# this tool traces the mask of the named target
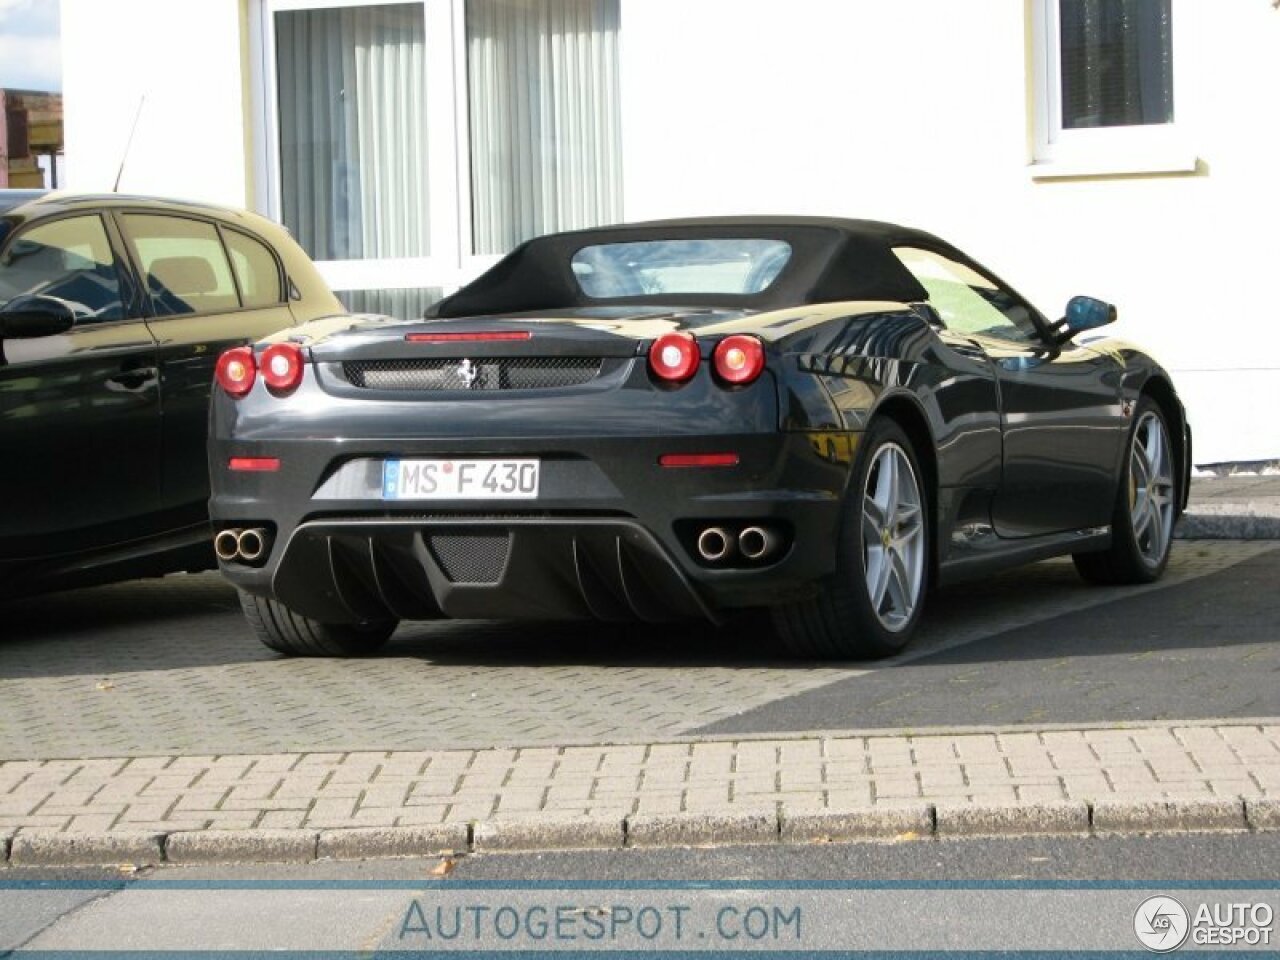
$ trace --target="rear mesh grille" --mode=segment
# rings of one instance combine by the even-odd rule
[[[505,568],[510,548],[510,534],[506,532],[483,531],[474,533],[429,535],[426,540],[429,550],[451,582],[467,584],[495,584],[500,580]]]
[[[344,374],[350,383],[359,388],[389,391],[523,390],[564,388],[588,383],[600,375],[604,361],[597,357],[510,357],[504,358],[380,360],[347,362],[343,364]]]

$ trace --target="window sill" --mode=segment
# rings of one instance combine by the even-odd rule
[[[1124,155],[1035,161],[1027,167],[1030,178],[1035,181],[1047,180],[1121,178],[1196,174],[1200,169],[1200,160],[1193,152],[1176,151],[1142,152]]]

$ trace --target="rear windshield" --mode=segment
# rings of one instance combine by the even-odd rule
[[[730,239],[664,240],[595,245],[582,248],[573,257],[572,268],[581,289],[589,297],[602,299],[671,294],[715,294],[748,295],[763,292],[772,284],[790,259],[791,247],[787,242],[761,238],[736,238]]]

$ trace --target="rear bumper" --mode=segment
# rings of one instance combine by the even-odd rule
[[[832,443],[830,435],[772,433],[714,437],[579,439],[566,446],[546,439],[398,441],[393,447],[328,439],[252,443],[215,440],[212,447],[213,489],[211,512],[216,529],[261,527],[269,531],[269,551],[259,567],[235,562],[220,565],[227,578],[250,592],[276,598],[302,614],[330,623],[385,618],[581,619],[658,621],[701,618],[716,620],[726,608],[767,605],[809,594],[835,567],[835,544],[853,442]],[[419,503],[385,502],[351,477],[372,476],[383,456],[539,456],[544,473],[538,501]],[[697,532],[709,524],[735,531],[759,522],[780,533],[783,543],[766,561],[711,565],[700,560],[695,547]],[[741,462],[730,468],[661,468],[661,453],[735,450]],[[231,456],[279,456],[279,473],[231,473],[222,467]]]

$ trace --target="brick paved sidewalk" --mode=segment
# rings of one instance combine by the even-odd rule
[[[14,862],[146,859],[193,849],[204,859],[307,859],[327,849],[363,856],[420,846],[594,846],[630,843],[768,839],[806,822],[815,837],[849,833],[991,828],[993,832],[1190,827],[1280,828],[1280,721],[1262,723],[909,736],[868,735],[558,748],[34,761],[0,763],[0,835]],[[373,847],[342,841],[368,837]]]

